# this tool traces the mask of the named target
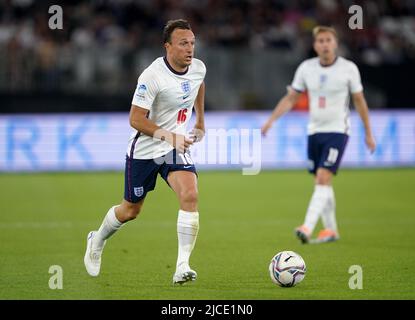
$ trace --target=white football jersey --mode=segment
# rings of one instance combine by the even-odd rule
[[[206,67],[202,61],[195,58],[194,57],[191,64],[185,72],[180,73],[172,69],[165,57],[158,57],[150,66],[145,69],[139,77],[137,85],[132,101],[133,105],[143,108],[148,109],[148,118],[160,127],[174,133],[186,135],[187,125],[191,117],[195,100],[206,73]],[[134,129],[130,137],[127,151],[127,155],[136,159],[153,159],[165,155],[174,148],[168,143],[143,134]]]
[[[310,115],[308,127],[308,134],[312,134],[322,132],[333,132],[350,134],[350,126],[349,107],[350,93],[357,93],[363,91],[359,70],[353,62],[341,57],[337,57],[334,63],[328,66],[321,66],[318,56],[302,62],[297,69],[291,87],[298,92],[308,91]]]

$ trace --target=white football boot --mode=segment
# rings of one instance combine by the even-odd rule
[[[104,245],[99,249],[93,249],[92,246],[92,241],[96,231],[90,231],[87,237],[87,245],[86,252],[84,258],[84,263],[88,274],[94,277],[98,276],[100,272],[101,261],[101,257],[103,249],[105,245],[106,241],[104,241]]]
[[[175,273],[173,277],[173,284],[179,284],[181,285],[189,281],[195,281],[197,278],[197,274],[195,270],[190,269],[189,265],[185,263],[181,263],[177,268]]]

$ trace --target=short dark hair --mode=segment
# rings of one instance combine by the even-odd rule
[[[191,30],[191,26],[190,26],[189,22],[183,19],[178,19],[176,20],[169,20],[166,24],[163,31],[163,43],[167,42],[171,43],[171,35],[175,29],[180,29]]]

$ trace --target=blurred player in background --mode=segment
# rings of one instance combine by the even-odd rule
[[[176,271],[173,277],[173,284],[196,280],[197,273],[189,267],[189,259],[197,238],[199,228],[198,193],[196,169],[189,153],[189,147],[203,138],[205,129],[204,124],[204,99],[205,89],[204,80],[206,69],[203,62],[194,58],[195,37],[188,22],[182,19],[169,21],[164,28],[163,37],[166,56],[157,58],[139,77],[130,112],[130,125],[134,129],[129,142],[126,159],[124,199],[121,204],[110,208],[99,229],[88,234],[86,251],[84,261],[88,273],[92,276],[98,276],[100,271],[101,257],[106,240],[128,221],[136,218],[140,211],[147,193],[155,188],[158,173],[163,178],[177,195],[180,206],[177,223],[178,245],[178,254]],[[192,113],[193,105],[196,111],[196,124],[190,135],[186,135],[186,128]]]
[[[376,145],[371,130],[369,119],[369,113],[358,68],[354,63],[337,55],[338,39],[335,29],[324,26],[318,26],[313,29],[314,43],[314,49],[318,56],[307,60],[301,63],[296,71],[294,79],[285,96],[279,101],[270,117],[261,129],[264,136],[272,126],[273,122],[290,110],[297,101],[301,93],[307,89],[310,103],[310,115],[308,127],[308,151],[309,171],[315,175],[315,188],[308,207],[303,225],[295,229],[296,236],[304,243],[310,242],[313,231],[320,217],[322,218],[324,229],[320,231],[317,240],[313,239],[312,242],[325,242],[339,240],[339,235],[335,213],[335,197],[332,185],[332,179],[339,167],[350,133],[349,100],[350,93],[355,107],[363,122],[365,130],[365,141],[369,151],[374,152]]]

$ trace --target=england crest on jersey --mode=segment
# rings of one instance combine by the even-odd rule
[[[191,90],[190,83],[189,81],[186,81],[181,83],[181,88],[184,94],[183,99],[186,99],[189,95]]]
[[[136,187],[132,188],[134,189],[134,192],[135,196],[140,197],[142,196],[144,192],[144,188],[142,186],[140,187]]]
[[[327,80],[327,76],[326,74],[322,74],[320,75],[319,84],[320,88],[321,88],[326,84]]]

